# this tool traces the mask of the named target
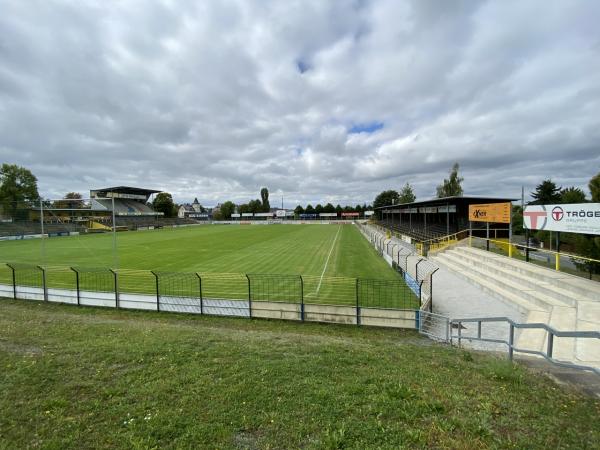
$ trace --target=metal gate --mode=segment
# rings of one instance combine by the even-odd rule
[[[417,313],[419,314],[418,327],[419,333],[439,342],[450,342],[450,321],[448,317],[438,314],[421,310]]]

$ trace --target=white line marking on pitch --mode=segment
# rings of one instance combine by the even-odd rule
[[[339,232],[341,229],[341,225],[339,225],[330,250],[323,270],[320,279],[319,283],[315,292],[315,295],[318,294],[325,272],[327,268],[328,262],[329,260],[335,245]]]

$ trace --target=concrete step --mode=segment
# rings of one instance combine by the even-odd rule
[[[577,312],[576,308],[566,307],[558,307],[552,309],[550,317],[549,325],[554,328],[561,331],[572,331],[577,329]],[[553,351],[553,357],[557,359],[568,361],[573,361],[576,350],[576,338],[554,338]]]
[[[502,288],[496,285],[489,280],[474,273],[464,266],[457,263],[451,259],[447,258],[446,253],[433,257],[433,261],[451,271],[460,277],[478,286],[486,292],[509,305],[514,307],[522,313],[527,314],[531,311],[546,311],[548,310],[519,296],[508,290]]]
[[[577,302],[573,293],[549,283],[533,279],[523,274],[506,268],[491,262],[482,263],[482,261],[469,253],[463,252],[447,252],[447,254],[460,258],[469,263],[476,270],[484,271],[490,276],[499,278],[509,281],[523,290],[535,290],[541,294],[552,298],[559,302],[556,306],[564,305],[575,306]]]
[[[452,261],[458,266],[462,267],[465,271],[469,271],[486,280],[492,284],[502,289],[509,291],[522,298],[537,305],[544,310],[548,310],[555,306],[566,306],[563,302],[520,283],[509,277],[505,277],[498,274],[493,274],[485,270],[480,266],[475,266],[471,264],[459,255],[448,253],[443,257]]]
[[[600,301],[600,283],[563,272],[558,272],[554,270],[537,266],[533,264],[471,247],[461,246],[454,249],[458,252],[465,253],[484,262],[492,262],[505,268],[561,288],[571,292],[576,296],[582,296],[593,301]]]
[[[515,338],[516,346],[521,349],[539,351],[544,351],[547,340],[547,333],[545,330],[535,329],[520,329],[516,334]],[[526,323],[543,323],[547,324],[549,322],[551,313],[548,311],[530,311],[527,317]]]

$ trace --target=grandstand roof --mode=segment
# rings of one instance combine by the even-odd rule
[[[402,207],[423,206],[427,206],[451,204],[458,204],[456,203],[464,204],[487,203],[495,203],[510,202],[518,200],[514,198],[506,198],[479,196],[450,196],[452,197],[437,198],[407,203],[387,205],[376,208],[377,209]]]
[[[134,187],[124,186],[115,186],[117,187],[112,187],[97,189],[92,190],[92,192],[100,193],[101,192],[115,192],[128,194],[149,195],[156,193],[163,192],[159,190],[146,189]]]

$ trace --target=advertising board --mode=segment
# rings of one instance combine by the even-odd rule
[[[585,203],[583,204],[566,204],[532,205],[526,206],[523,215],[525,228],[536,230],[558,231],[588,234],[600,235],[600,203]]]
[[[478,204],[473,204],[469,205],[469,220],[475,222],[507,223],[510,223],[510,218],[511,202],[506,202],[504,203]]]

